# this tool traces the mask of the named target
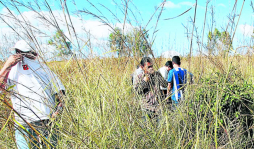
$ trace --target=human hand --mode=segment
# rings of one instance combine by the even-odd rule
[[[154,71],[153,67],[152,67],[148,69],[148,74],[152,75],[153,74],[156,72]]]
[[[150,81],[149,80],[149,76],[146,75],[143,80],[146,82]]]
[[[63,104],[61,103],[59,103],[57,107],[57,108],[56,112],[53,113],[51,117],[52,118],[56,118],[58,114],[62,111],[62,108]]]
[[[11,55],[6,62],[4,66],[7,68],[13,67],[14,66],[19,62],[23,60],[23,56],[20,54],[14,54],[16,55]]]
[[[57,111],[53,113],[51,117],[51,118],[55,119],[53,118],[56,118],[59,112]]]

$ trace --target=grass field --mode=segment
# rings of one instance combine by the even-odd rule
[[[53,61],[46,63],[59,77],[66,89],[64,109],[61,115],[51,121],[51,130],[59,134],[58,149],[109,148],[142,148],[146,149],[153,148],[193,148],[198,149],[209,148],[254,148],[253,135],[254,86],[253,67],[254,58],[253,54],[244,55],[243,51],[247,49],[249,53],[253,51],[253,36],[242,39],[243,34],[238,34],[238,29],[249,24],[243,24],[242,20],[251,21],[254,6],[252,1],[245,2],[233,1],[223,2],[207,0],[201,7],[201,1],[189,5],[193,2],[167,1],[159,1],[155,6],[145,10],[138,9],[153,2],[142,3],[136,6],[132,0],[110,1],[110,6],[105,5],[107,1],[57,1],[37,0],[35,1],[0,1],[2,11],[0,15],[1,31],[0,58],[3,59],[10,54],[9,48],[19,39],[31,40],[37,47],[38,52],[46,59],[65,53],[69,59],[71,53],[76,53],[88,59],[71,59],[67,61]],[[140,99],[136,97],[132,87],[131,76],[142,57],[123,57],[127,55],[136,56],[140,54],[157,54],[168,49],[173,49],[179,52],[182,51],[189,56],[182,57],[182,66],[195,75],[193,84],[187,84],[185,99],[175,111],[164,108],[160,117],[160,123],[158,127],[153,121],[149,121],[145,126],[142,120],[141,104]],[[0,148],[16,148],[14,130],[14,112],[11,108],[10,94],[0,92]],[[171,59],[153,58],[155,71]],[[179,11],[168,6],[171,5],[184,8]],[[175,32],[170,30],[174,25],[181,30]],[[227,13],[222,13],[227,4],[229,8]],[[164,42],[156,43],[157,37]],[[178,38],[175,34],[185,34]],[[94,55],[106,57],[100,59]],[[109,56],[116,56],[118,51],[119,58]],[[180,20],[181,27],[176,24]],[[0,61],[0,69],[4,63]],[[132,31],[127,31],[130,25]],[[219,9],[219,5],[225,7]],[[253,30],[253,24],[249,26]],[[220,20],[225,17],[229,19]],[[54,46],[48,49],[49,45]],[[242,11],[247,9],[252,11]],[[205,14],[201,18],[200,14]],[[103,32],[107,36],[102,36]],[[167,9],[171,11],[163,11]],[[166,30],[162,30],[165,26]]]
[[[54,131],[59,131],[60,139],[58,148],[245,148],[243,147],[253,148],[252,143],[252,139],[249,132],[252,130],[253,104],[253,56],[236,56],[226,58],[220,57],[196,57],[192,58],[190,68],[195,77],[195,83],[187,86],[186,100],[180,105],[176,111],[164,110],[161,117],[160,127],[156,127],[151,121],[146,127],[142,127],[141,110],[141,106],[139,100],[135,98],[132,88],[130,75],[135,69],[139,61],[129,58],[107,58],[101,59],[97,58],[86,60],[75,60],[59,62],[50,62],[49,65],[53,71],[57,73],[65,86],[67,91],[67,95],[65,99],[65,108],[62,114],[52,123],[58,127]],[[0,137],[0,148],[15,148],[13,129],[13,116],[9,117],[12,113],[3,102],[1,102]],[[155,65],[156,70],[168,60],[157,58]],[[183,57],[182,67],[188,69],[189,67],[189,60]]]

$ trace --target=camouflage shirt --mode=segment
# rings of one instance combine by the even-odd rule
[[[141,98],[142,106],[142,110],[147,110],[153,112],[158,112],[158,110],[160,110],[159,104],[163,99],[163,95],[161,89],[160,91],[160,86],[167,88],[167,83],[158,71],[154,73],[155,74],[149,75],[149,81],[146,82],[143,80],[145,76],[145,74],[140,74],[136,77],[137,81],[136,80],[137,84],[135,86],[135,90],[139,98]],[[153,102],[154,101],[156,102]]]

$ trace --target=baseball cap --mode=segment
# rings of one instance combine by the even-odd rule
[[[24,52],[34,51],[35,49],[35,47],[33,43],[29,43],[24,40],[19,40],[15,45],[15,46],[10,49],[13,50],[18,49]]]

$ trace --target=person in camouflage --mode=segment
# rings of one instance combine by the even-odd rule
[[[161,90],[160,91],[160,86],[165,87],[167,87],[167,82],[161,75],[161,74],[153,69],[152,59],[148,57],[144,57],[141,61],[141,68],[143,69],[144,73],[138,75],[136,79],[137,79],[135,87],[136,92],[139,98],[141,98],[141,104],[143,113],[143,117],[144,121],[146,121],[146,117],[152,118],[156,118],[157,123],[159,121],[158,116],[160,115],[161,109],[161,104],[163,101],[163,94]]]

